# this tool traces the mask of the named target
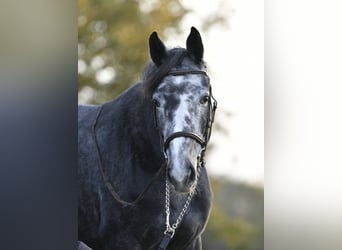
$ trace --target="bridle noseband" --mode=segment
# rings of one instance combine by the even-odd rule
[[[167,166],[168,158],[166,152],[169,146],[171,141],[176,138],[183,137],[190,138],[197,142],[201,147],[201,149],[197,158],[197,166],[204,166],[204,156],[206,149],[208,143],[211,135],[212,125],[214,121],[215,113],[217,106],[217,100],[213,97],[210,83],[210,79],[206,72],[202,70],[174,70],[169,72],[166,76],[170,75],[175,76],[185,75],[192,74],[199,74],[204,75],[208,78],[209,90],[209,94],[208,105],[209,113],[204,130],[203,135],[199,135],[193,132],[187,131],[178,131],[171,134],[164,140],[163,135],[159,126],[157,115],[157,111],[156,111],[158,104],[156,100],[153,100],[153,114],[156,127],[159,133],[161,148],[161,150],[164,156],[166,164]]]
[[[178,137],[186,137],[190,138],[194,140],[203,147],[205,146],[205,142],[204,141],[201,137],[194,133],[190,132],[179,131],[179,132],[172,133],[170,136],[168,136],[164,143],[164,150],[166,150],[167,149],[169,145],[172,140]]]

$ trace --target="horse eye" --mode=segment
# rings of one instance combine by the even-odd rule
[[[206,96],[202,97],[200,103],[203,104],[204,104],[208,102],[210,98],[207,94]]]
[[[160,107],[160,103],[157,99],[153,99],[153,102],[156,107]]]

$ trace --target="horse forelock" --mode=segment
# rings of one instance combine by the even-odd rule
[[[142,79],[144,92],[146,97],[151,97],[154,91],[158,86],[162,80],[172,68],[176,67],[180,62],[182,57],[186,54],[186,50],[182,48],[175,48],[173,49],[168,51],[167,54],[168,55],[161,66],[157,67],[153,62],[150,62],[145,69],[143,75]]]
[[[142,78],[142,84],[145,96],[146,97],[151,98],[153,94],[156,89],[161,83],[163,79],[172,69],[177,68],[187,68],[187,64],[196,64],[193,62],[191,60],[186,49],[182,48],[173,48],[167,52],[167,57],[159,68],[152,62],[147,65],[144,71]],[[201,65],[196,65],[199,67],[204,67],[204,63],[202,61]]]

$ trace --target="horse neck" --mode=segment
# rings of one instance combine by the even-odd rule
[[[132,150],[139,151],[140,154],[146,154],[146,157],[150,160],[160,161],[162,156],[159,135],[154,123],[153,110],[152,101],[143,95],[140,84],[137,84],[121,95],[118,99],[118,111],[120,114],[120,121],[116,120],[115,122],[121,122],[120,127],[124,129],[129,138],[127,138],[136,147]]]
[[[139,96],[141,99],[138,106],[131,110],[131,114],[128,114],[131,124],[134,124],[135,128],[132,132],[133,132],[134,139],[144,141],[144,148],[149,147],[155,151],[155,153],[159,154],[161,153],[160,146],[159,134],[156,128],[154,123],[153,108],[152,103],[149,99],[145,99],[144,97]]]

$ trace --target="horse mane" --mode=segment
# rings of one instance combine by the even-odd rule
[[[151,98],[152,95],[154,91],[158,86],[162,80],[168,73],[171,69],[177,66],[179,66],[182,60],[188,53],[186,49],[182,48],[174,48],[172,49],[167,51],[167,56],[160,67],[158,67],[152,62],[149,63],[146,67],[143,73],[142,80],[142,85],[145,96],[146,97]]]

